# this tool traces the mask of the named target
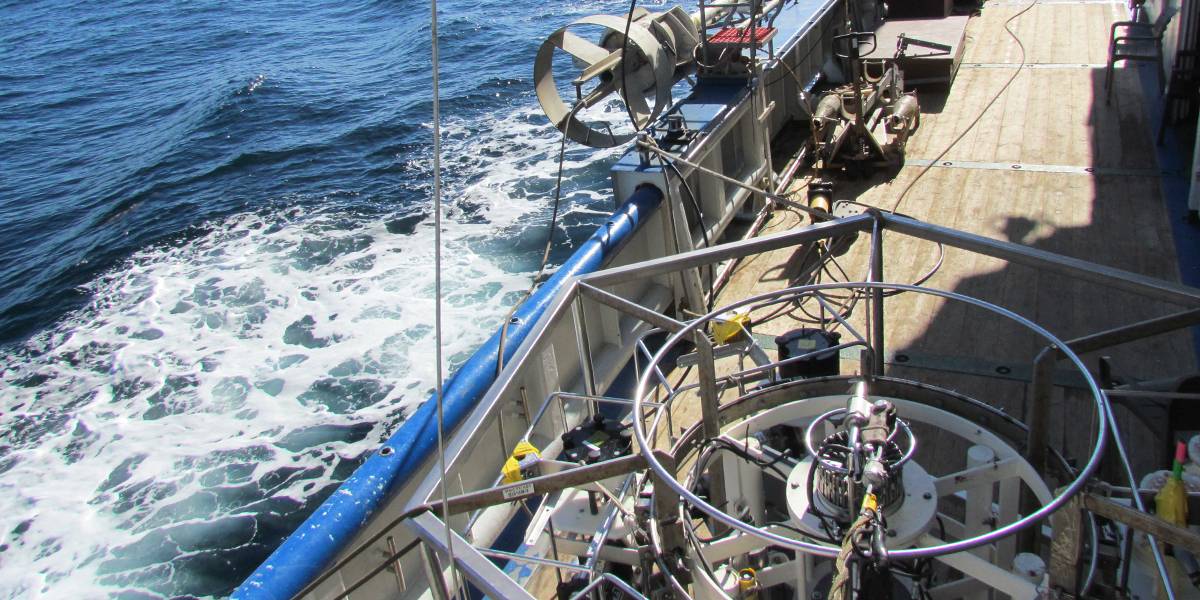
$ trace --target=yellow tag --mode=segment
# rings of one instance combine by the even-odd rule
[[[530,444],[526,442],[520,442],[514,450],[511,456],[505,463],[502,469],[503,479],[504,484],[516,483],[522,481],[521,469],[519,461],[527,455],[532,454],[540,458],[540,452]]]
[[[864,512],[870,511],[871,512],[875,512],[877,508],[877,502],[875,494],[869,494],[864,498],[863,507]]]
[[[712,321],[712,329],[715,342],[720,345],[725,343],[740,332],[750,324],[751,320],[749,314],[742,313],[734,316],[721,322],[717,321]]]

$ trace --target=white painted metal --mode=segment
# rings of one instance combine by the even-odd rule
[[[977,481],[965,490],[966,494],[964,523],[967,537],[976,537],[988,530],[988,520],[990,520],[993,496],[993,481]],[[977,445],[967,449],[967,470],[986,469],[995,462],[995,452],[987,446]],[[986,546],[971,550],[972,554],[985,561],[992,561],[991,548]],[[971,595],[966,600],[987,600],[988,594],[985,590]]]

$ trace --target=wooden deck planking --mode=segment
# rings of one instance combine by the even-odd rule
[[[1010,69],[965,67],[949,94],[924,94],[921,126],[908,146],[910,158],[935,158],[979,117],[979,122],[942,160],[1154,169],[1155,165],[1137,71],[1119,68],[1112,106],[1104,105],[1103,68],[1022,69],[990,110],[983,110],[1014,72]],[[898,210],[922,220],[1165,279],[1178,280],[1171,235],[1156,177],[932,168],[914,184]],[[948,248],[941,268],[927,284],[998,304],[1039,323],[1064,340],[1174,311],[1174,307],[988,257]],[[1031,362],[1044,343],[998,317],[921,293],[888,298],[887,348],[957,356],[979,356],[999,362]],[[1102,63],[1112,14],[1106,5],[1038,5],[1012,22],[1017,34],[1039,40],[1026,49],[1028,63]],[[1031,391],[1029,383],[892,365],[888,374],[922,381],[973,396],[1024,419]],[[1121,369],[1144,379],[1194,371],[1194,353],[1187,334],[1177,333],[1107,350]],[[803,250],[786,249],[743,260],[718,299],[717,305],[784,287],[799,268]],[[1085,391],[1058,388],[1052,406],[1051,442],[1069,457],[1086,460],[1095,419]],[[1003,29],[1004,21],[1025,7],[989,7],[970,24],[966,63],[1020,62],[1020,49]],[[924,274],[937,259],[937,246],[891,233],[885,242],[887,280],[910,283]],[[909,165],[889,182],[882,174],[866,182],[836,182],[837,195],[888,209],[922,169]],[[958,457],[933,469],[956,468],[967,442],[943,436],[924,441],[922,457]],[[871,237],[865,234],[840,261],[854,279],[865,275]],[[1157,443],[1149,431],[1121,409],[1118,413],[1129,446],[1141,448]],[[790,229],[806,221],[790,210],[778,209],[767,222],[763,234]],[[757,333],[775,334],[809,324],[785,314],[757,327]],[[696,402],[675,414],[677,429],[699,418]],[[851,320],[862,332],[867,308],[860,302]],[[1135,454],[1140,472],[1156,467],[1146,453]],[[857,363],[846,360],[842,372],[857,373]]]
[[[971,63],[1020,63],[1021,51],[1004,30],[1004,22],[1025,6],[986,7],[967,27],[971,42],[954,87],[948,95],[926,94],[920,98],[929,109],[909,145],[909,158],[934,159],[978,117],[979,122],[942,160],[1155,169],[1154,155],[1136,68],[1118,68],[1112,106],[1104,105],[1104,70],[1080,67],[1022,70],[986,114],[983,110],[1014,72],[1003,68],[970,68]],[[1178,281],[1171,234],[1156,177],[932,168],[912,187],[898,210],[918,219],[1165,279]],[[944,264],[928,284],[993,302],[1034,320],[1065,340],[1174,311],[1175,307],[983,256],[947,248]],[[992,316],[926,295],[908,294],[887,299],[888,347],[955,356],[981,356],[998,361],[1031,361],[1043,343]],[[1013,30],[1027,42],[1028,63],[1103,63],[1113,7],[1105,5],[1038,5],[1013,21]],[[1179,332],[1105,351],[1122,369],[1140,378],[1162,377],[1196,370],[1189,336]],[[977,397],[1022,417],[1030,385],[1015,381],[891,366],[888,373],[918,379]],[[1068,455],[1084,460],[1090,441],[1090,402],[1082,391],[1058,389],[1054,401],[1052,441]],[[893,234],[887,236],[885,275],[889,281],[910,282],[924,274],[937,256],[936,245]],[[793,257],[791,253],[777,253],[741,266],[718,303],[780,287],[777,266]],[[881,174],[867,182],[836,182],[837,198],[850,197],[888,210],[921,169],[910,165],[890,182]],[[853,275],[864,274],[870,238],[865,234],[841,261]],[[1120,416],[1128,443],[1143,447],[1153,439],[1146,429],[1124,414]],[[777,232],[800,221],[793,213],[779,210],[766,229]],[[785,316],[765,325],[764,331],[775,333],[805,325]],[[938,440],[933,448],[958,452],[958,441]],[[860,322],[866,306],[859,305],[854,320]],[[1138,468],[1153,467],[1143,456]]]

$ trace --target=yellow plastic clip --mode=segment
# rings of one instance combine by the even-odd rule
[[[533,446],[526,442],[520,442],[514,450],[511,456],[505,463],[502,469],[503,479],[504,484],[516,483],[522,481],[522,462],[526,461],[528,456],[531,455],[536,459],[540,459],[540,452]]]
[[[875,494],[869,494],[864,498],[863,505],[863,513],[871,512],[872,513],[877,510],[877,500]]]
[[[712,321],[712,329],[715,342],[719,345],[724,344],[729,340],[745,329],[750,325],[751,321],[750,315],[745,313],[739,313],[727,319]]]

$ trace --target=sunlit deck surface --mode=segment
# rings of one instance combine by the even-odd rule
[[[1012,2],[986,5],[969,20],[965,55],[950,92],[920,92],[921,124],[908,144],[908,164],[893,178],[882,172],[867,180],[835,179],[835,199],[849,199],[935,224],[1169,281],[1181,280],[1161,183],[1138,67],[1117,68],[1111,105],[1105,104],[1105,60],[1111,23],[1128,18],[1123,3],[1050,2],[1034,4]],[[980,400],[1025,421],[1032,393],[1032,362],[1046,344],[1028,330],[996,314],[929,295],[906,293],[885,300],[887,375],[937,386]],[[1180,307],[947,246],[942,266],[923,285],[977,298],[1015,312],[1066,340],[1176,312]],[[1082,357],[1095,373],[1100,355],[1110,357],[1117,378],[1127,382],[1175,377],[1196,371],[1192,339],[1184,329]],[[741,261],[713,305],[718,307],[791,285],[805,266],[807,246],[753,256]],[[1096,423],[1089,392],[1072,385],[1055,387],[1049,442],[1064,456],[1084,464],[1091,450]],[[1166,412],[1158,405],[1141,406],[1142,420],[1118,403],[1115,412],[1138,476],[1164,467]],[[939,262],[938,245],[895,233],[884,233],[885,280],[907,284],[922,278]],[[934,474],[963,470],[968,441],[944,435],[921,437],[917,461]],[[756,311],[754,332],[761,339],[813,324],[800,309],[766,318],[774,309]],[[846,271],[835,279],[866,280],[871,236],[864,234],[836,262]],[[700,419],[698,393],[688,390],[677,399],[673,413],[673,436]],[[766,235],[807,225],[810,219],[794,210],[778,207],[758,235]],[[553,596],[553,577],[543,571],[530,587],[540,598]],[[1023,51],[1003,29],[1008,18],[1028,8],[1010,27],[1024,41],[1026,68],[1018,70]],[[859,300],[848,322],[865,333],[866,300]],[[790,189],[802,203],[810,173],[801,170]],[[695,369],[669,374],[672,384],[696,384]],[[717,361],[718,376],[739,370],[735,358]],[[858,374],[860,364],[843,353],[842,375]],[[1124,485],[1123,474],[1102,467],[1101,478]],[[735,399],[737,388],[723,389],[720,403]],[[1015,73],[1016,77],[987,111],[983,110]],[[1081,377],[1067,373],[1063,381],[1077,385]],[[816,314],[819,305],[812,301],[804,307]],[[901,192],[920,176],[898,205]],[[659,447],[670,443],[660,430]],[[982,112],[979,122],[959,139]]]
[[[1025,43],[1027,68],[1017,71],[1022,50],[1004,30],[1005,21],[1029,5],[1016,3],[987,5],[968,23],[965,58],[949,93],[920,93],[921,123],[908,145],[908,163],[894,179],[881,172],[866,181],[835,180],[835,196],[891,210],[905,187],[923,172],[917,161],[938,159],[907,193],[895,211],[928,222],[1166,280],[1179,282],[1179,271],[1154,151],[1154,132],[1148,124],[1138,67],[1118,68],[1111,105],[1105,104],[1104,65],[1111,22],[1127,19],[1124,5],[1049,1],[1036,4],[1011,24]],[[943,387],[986,402],[1024,420],[1032,391],[1027,375],[1044,342],[1001,316],[935,297],[909,293],[886,299],[887,374]],[[946,248],[944,263],[925,285],[982,299],[1018,313],[1065,340],[1177,311],[1178,307],[962,250]],[[1148,380],[1182,375],[1196,370],[1190,336],[1183,330],[1106,350],[1120,379]],[[717,306],[786,286],[801,268],[805,248],[780,250],[743,261],[717,299]],[[1085,463],[1095,425],[1088,393],[1080,388],[1056,387],[1049,441],[1066,456]],[[1151,430],[1165,434],[1165,412],[1152,407],[1144,411],[1149,427],[1122,406],[1115,410],[1140,475],[1162,467],[1164,441]],[[897,234],[886,234],[884,248],[886,281],[909,284],[928,272],[939,259],[938,245]],[[838,262],[854,281],[866,279],[871,237],[864,234]],[[965,457],[966,441],[944,437],[922,440],[925,465],[942,457]],[[754,333],[772,335],[808,325],[799,310],[757,324]],[[762,235],[807,224],[796,211],[779,208],[764,227]],[[943,156],[943,151],[963,133],[1016,72],[1016,78],[970,131]],[[1043,165],[1096,168],[1099,173],[1036,171]],[[863,327],[867,303],[859,302],[850,323]],[[858,373],[855,361],[842,360],[843,374]],[[808,179],[802,170],[791,189],[803,189]],[[989,371],[997,376],[966,375],[962,370]],[[1002,164],[964,169],[962,162]],[[1094,371],[1100,354],[1083,357]],[[1113,472],[1105,479],[1122,480]]]

